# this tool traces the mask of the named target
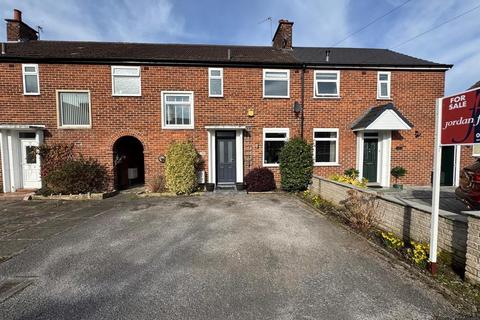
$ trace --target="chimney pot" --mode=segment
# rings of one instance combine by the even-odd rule
[[[14,9],[13,12],[13,20],[15,20],[21,22],[22,20],[22,12],[20,10],[16,9]]]

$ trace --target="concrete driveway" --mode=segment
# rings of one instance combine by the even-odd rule
[[[0,319],[423,319],[454,318],[454,308],[442,296],[378,253],[364,240],[315,213],[295,198],[280,194],[251,195],[241,194],[215,194],[193,197],[132,199],[121,196],[106,200],[102,205],[110,204],[111,208],[102,214],[89,219],[67,231],[28,247],[25,251],[0,265],[0,280],[18,281],[24,289],[5,300],[0,306]]]

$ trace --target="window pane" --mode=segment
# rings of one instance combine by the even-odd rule
[[[288,81],[267,80],[265,80],[265,96],[280,96],[284,97],[288,96]]]
[[[323,94],[334,95],[338,95],[337,84],[336,82],[317,82],[317,90],[319,95],[325,95]]]
[[[286,72],[265,72],[265,76],[266,78],[275,79],[287,79],[288,77],[288,73]]]
[[[37,76],[35,75],[25,75],[25,92],[28,93],[37,93],[39,92],[38,87]]]
[[[169,102],[189,102],[189,98],[191,98],[187,95],[167,95],[165,99]]]
[[[139,76],[139,69],[135,68],[117,68],[119,67],[113,69],[115,70],[113,71],[114,75],[129,76]]]
[[[389,95],[388,92],[388,87],[387,83],[380,83],[380,96],[385,97],[387,97]]]
[[[269,164],[278,164],[279,162],[279,156],[281,149],[284,145],[286,141],[265,141],[264,144],[265,148],[264,153],[264,163]]]
[[[316,141],[315,144],[315,162],[336,162],[336,142],[334,141]]]
[[[210,70],[210,73],[212,77],[220,77],[221,75],[221,71],[219,70]]]
[[[222,86],[221,79],[210,79],[210,95],[222,95]]]
[[[191,123],[190,120],[190,106],[188,105],[183,105],[183,124],[188,125]]]
[[[335,132],[315,132],[314,134],[315,138],[335,138],[337,137],[337,133]]]
[[[175,105],[167,105],[166,107],[167,111],[167,115],[166,124],[175,124]]]
[[[337,74],[335,73],[316,73],[316,79],[319,80],[337,80]]]
[[[35,164],[36,162],[36,147],[32,146],[26,146],[26,151],[25,149],[26,155],[26,163],[29,164]]]
[[[379,76],[379,80],[382,81],[388,81],[388,74],[380,74]]]
[[[139,78],[137,77],[114,77],[114,89],[115,89],[114,93],[116,94],[120,94],[129,95],[140,94],[140,85]]]
[[[32,66],[26,66],[25,68],[24,66],[24,71],[27,72],[37,73],[36,72],[36,68]]]
[[[265,133],[265,137],[268,139],[269,138],[281,138],[285,139],[286,137],[286,133],[279,133],[272,132],[268,133]]]
[[[19,132],[19,138],[22,139],[35,139],[36,135],[34,132]]]
[[[84,93],[63,92],[60,93],[61,121],[62,125],[90,125],[90,115],[88,93]]]

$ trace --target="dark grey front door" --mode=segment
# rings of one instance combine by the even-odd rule
[[[216,165],[217,183],[221,184],[236,183],[236,140],[235,141],[236,131],[216,131]]]
[[[377,182],[377,170],[378,162],[377,158],[378,152],[378,138],[365,138],[364,143],[364,148],[363,171],[363,177],[367,179],[370,182]]]

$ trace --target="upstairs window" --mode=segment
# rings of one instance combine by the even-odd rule
[[[223,97],[223,68],[210,68],[208,69],[209,75],[209,96],[212,97]]]
[[[340,71],[314,71],[314,85],[315,97],[339,97],[340,77]]]
[[[279,166],[279,155],[281,150],[285,144],[289,137],[289,128],[275,128],[269,129],[265,128],[263,132],[263,139],[264,143],[263,148],[263,159],[264,166]]]
[[[322,166],[334,165],[338,164],[338,129],[325,129],[314,129],[314,138],[314,159],[315,165]]]
[[[289,98],[290,70],[273,70],[263,69],[263,98]]]
[[[112,66],[112,86],[113,96],[141,96],[141,88],[140,67],[118,66]]]
[[[170,129],[194,129],[193,98],[193,92],[162,92],[162,116],[163,128]]]
[[[39,95],[40,93],[39,82],[38,65],[36,64],[23,64],[22,67],[23,77],[23,81],[24,95]]]
[[[377,98],[380,99],[390,99],[390,83],[391,73],[389,72],[378,72],[377,79]]]
[[[75,128],[89,128],[91,125],[91,116],[90,95],[89,91],[58,91],[59,125],[60,127]]]

